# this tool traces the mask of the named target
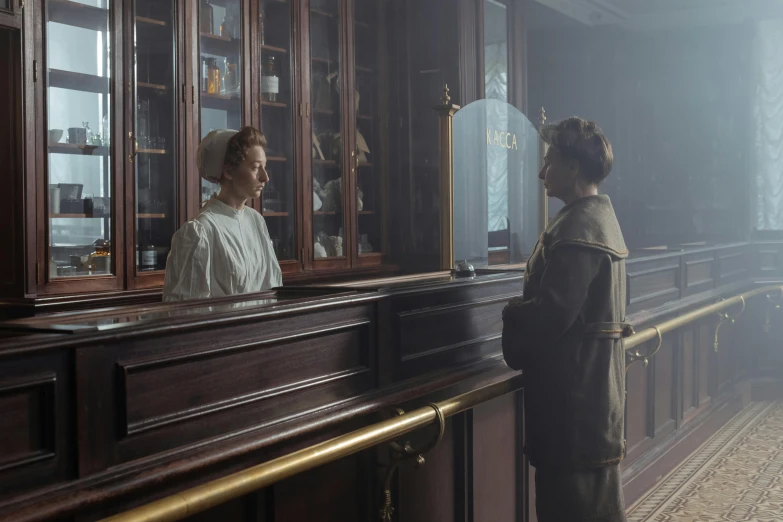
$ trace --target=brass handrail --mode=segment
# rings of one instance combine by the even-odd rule
[[[446,417],[468,410],[482,403],[522,388],[521,378],[516,378],[484,387],[357,430],[201,485],[108,518],[102,522],[169,522],[179,520],[258,490],[295,475],[394,439],[404,434],[429,425],[438,419],[437,409]],[[773,285],[759,288],[701,308],[645,329],[626,338],[624,347],[628,350],[668,332],[737,304],[757,295],[778,291],[783,298],[783,286]]]
[[[624,344],[626,351],[648,341],[655,339],[658,335],[657,331],[663,334],[677,329],[687,324],[708,316],[719,312],[725,309],[739,304],[744,306],[744,302],[750,298],[759,295],[777,291],[783,296],[783,286],[779,285],[769,285],[752,290],[698,309],[668,320],[654,326],[644,329],[625,339]]]

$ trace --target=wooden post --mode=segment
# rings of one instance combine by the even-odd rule
[[[440,204],[440,270],[452,270],[454,266],[454,243],[453,239],[454,225],[453,208],[454,204],[453,195],[453,178],[454,174],[453,153],[453,116],[461,107],[451,103],[448,86],[444,85],[443,93],[441,99],[441,104],[435,108],[439,115],[439,145],[440,149],[439,180]]]
[[[549,217],[548,214],[548,199],[543,182],[539,182],[538,199],[539,217],[538,215],[539,227],[539,234],[543,233],[547,226]],[[544,158],[547,146],[539,134],[539,173],[542,167],[543,169]],[[546,113],[544,107],[542,107],[540,113],[540,122],[539,131],[542,130],[546,122]]]

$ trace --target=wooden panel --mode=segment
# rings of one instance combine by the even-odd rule
[[[389,305],[389,317],[382,317],[381,331],[389,332],[381,340],[391,345],[388,349],[389,360],[381,363],[382,382],[412,377],[453,365],[466,363],[501,351],[500,337],[502,332],[502,310],[511,297],[522,294],[522,277],[514,279],[477,285],[468,285],[449,288],[423,289],[394,297]]]
[[[711,289],[715,287],[714,270],[714,257],[711,255],[701,255],[697,257],[684,259],[685,273],[685,285],[683,295],[691,295]]]
[[[648,407],[649,401],[649,368],[638,362],[630,367],[627,373],[626,431],[627,446],[629,451],[644,441],[649,436],[649,411]]]
[[[780,257],[780,252],[777,248],[765,247],[759,247],[758,254],[758,263],[759,269],[762,274],[773,274],[778,272],[780,265],[779,261]]]
[[[738,281],[749,274],[748,263],[747,265],[748,257],[744,247],[733,249],[718,253],[719,279],[718,284],[723,285]]]
[[[17,383],[0,382],[0,412],[2,412],[2,423],[0,423],[0,473],[19,467],[24,467],[37,462],[55,457],[54,444],[56,423],[55,418],[55,388],[56,378],[54,374],[46,374],[41,376],[23,380]]]
[[[637,309],[653,307],[677,299],[680,291],[679,270],[679,262],[668,259],[663,263],[628,264],[628,292],[630,309]]]
[[[517,482],[517,464],[521,459],[521,434],[516,433],[517,419],[517,402],[514,394],[509,394],[473,408],[473,521],[478,522],[494,522],[500,520],[514,520],[517,512],[518,493],[521,485],[514,487]]]
[[[695,373],[695,367],[694,335],[693,331],[685,331],[682,336],[681,358],[682,364],[680,373],[682,394],[681,399],[681,410],[687,418],[687,413],[690,409],[699,406],[696,402],[697,392],[696,386],[698,382]]]
[[[476,303],[469,303],[438,307],[426,310],[400,314],[399,321],[401,332],[402,359],[404,363],[418,364],[420,359],[432,357],[447,357],[451,359],[456,355],[457,350],[479,343],[493,343],[495,348],[499,348],[499,339],[502,332],[502,311],[508,300],[507,296]]]
[[[324,521],[356,522],[376,519],[368,513],[368,497],[372,492],[372,481],[368,480],[367,472],[362,468],[363,454],[348,457],[280,482],[272,487],[273,505],[273,510],[275,522]],[[377,490],[373,492],[380,496],[382,492]]]
[[[655,382],[654,416],[656,435],[659,429],[663,428],[668,422],[674,419],[673,402],[674,378],[673,380],[674,370],[674,352],[672,343],[670,339],[665,339],[659,352],[654,358],[654,384]]]
[[[173,359],[161,359],[139,363],[124,363],[119,365],[124,372],[125,384],[127,434],[131,434],[174,422],[264,400],[278,400],[284,395],[329,382],[352,378],[369,370],[368,343],[361,341],[368,333],[355,327],[317,337],[308,336],[296,341],[261,347],[244,347],[240,350],[210,352]]]
[[[701,325],[698,330],[698,345],[699,349],[698,360],[698,369],[699,381],[698,385],[699,393],[699,406],[702,406],[709,402],[712,394],[712,375],[714,353],[712,344],[713,340],[711,329],[705,325]]]
[[[5,497],[65,480],[72,476],[74,453],[69,389],[71,377],[68,371],[69,365],[66,351],[51,351],[45,355],[21,356],[0,360],[0,504]]]
[[[81,380],[77,396],[83,407],[79,409],[83,451],[79,452],[81,473],[90,474],[114,465],[195,443],[213,437],[224,437],[242,430],[267,426],[286,416],[328,406],[375,388],[375,329],[371,319],[374,313],[372,304],[303,314],[285,318],[254,319],[222,328],[190,328],[151,338],[142,337],[121,344],[77,350],[77,373],[91,376]]]
[[[454,489],[455,474],[454,457],[455,453],[453,425],[451,417],[447,422],[447,428],[440,444],[426,456],[426,466],[416,469],[411,461],[401,465],[398,471],[398,492],[399,504],[397,512],[397,520],[408,522],[455,522],[455,487]]]

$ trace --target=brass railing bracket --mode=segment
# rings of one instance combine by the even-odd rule
[[[650,327],[655,330],[656,334],[657,343],[654,349],[648,353],[644,353],[639,349],[626,352],[626,371],[635,361],[642,361],[646,368],[649,364],[649,360],[658,353],[662,346],[662,334],[657,326]]]
[[[719,321],[715,328],[713,349],[715,353],[719,353],[719,331],[723,323],[728,321],[731,324],[735,324],[737,319],[741,317],[745,310],[746,306],[746,302],[744,296],[740,295],[739,297],[741,301],[741,309],[735,316],[731,316],[726,312],[718,312]],[[722,297],[718,302],[725,300]]]
[[[391,449],[391,456],[392,460],[385,474],[384,487],[384,505],[380,511],[380,517],[383,522],[392,522],[394,507],[392,501],[392,497],[391,484],[394,473],[402,462],[407,460],[414,459],[414,468],[419,469],[425,465],[426,461],[424,455],[435,448],[441,441],[445,432],[446,423],[444,414],[439,406],[433,402],[427,405],[434,409],[437,417],[438,427],[438,432],[436,436],[425,445],[419,449],[414,448],[408,440],[401,444],[393,440],[389,442]],[[395,413],[399,416],[405,414],[402,409],[396,408]]]

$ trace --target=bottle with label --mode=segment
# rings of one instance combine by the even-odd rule
[[[207,93],[212,94],[220,94],[220,85],[221,83],[220,70],[217,65],[217,62],[215,58],[209,58],[207,62],[208,72]]]
[[[148,242],[143,248],[141,254],[141,270],[146,271],[155,270],[157,265],[157,253],[155,249],[155,246]]]
[[[279,78],[275,71],[275,56],[269,56],[266,61],[266,65],[262,74],[261,82],[262,86],[262,99],[269,102],[276,102],[279,91]]]
[[[208,62],[207,58],[201,58],[201,92],[208,92],[208,85],[209,73]]]

